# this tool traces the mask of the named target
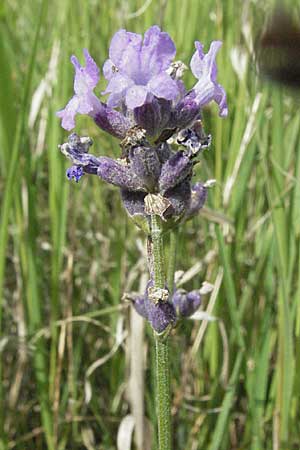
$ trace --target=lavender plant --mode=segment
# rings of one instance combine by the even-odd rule
[[[216,55],[221,45],[221,41],[213,41],[207,54],[203,50],[203,45],[199,42],[195,43],[196,50],[191,59],[190,68],[197,81],[191,90],[187,90],[181,78],[187,68],[181,61],[174,61],[176,49],[172,39],[157,26],[152,26],[146,32],[143,39],[141,35],[121,30],[114,35],[109,50],[109,59],[104,63],[103,73],[108,83],[103,95],[108,95],[106,104],[93,93],[101,75],[99,69],[88,51],[84,49],[85,67],[81,65],[75,56],[70,57],[75,69],[74,95],[63,110],[56,113],[61,119],[63,128],[70,130],[74,129],[76,114],[88,114],[101,129],[120,140],[121,153],[118,159],[90,154],[89,150],[94,141],[88,137],[81,137],[74,133],[69,136],[68,142],[60,146],[62,153],[73,162],[67,173],[67,177],[78,182],[84,174],[92,174],[119,188],[123,205],[131,219],[145,232],[147,238],[149,281],[144,296],[130,296],[136,311],[148,321],[153,329],[156,343],[157,409],[159,450],[171,450],[170,389],[168,338],[170,331],[178,321],[193,314],[201,303],[200,290],[189,292],[177,288],[174,284],[175,258],[175,244],[170,254],[168,264],[169,268],[167,277],[165,265],[164,238],[167,233],[177,229],[179,225],[199,212],[206,200],[208,183],[192,183],[193,169],[203,149],[210,145],[210,137],[204,133],[201,120],[201,109],[211,101],[215,101],[219,108],[219,115],[224,118],[227,114],[226,94],[223,88],[217,81]]]

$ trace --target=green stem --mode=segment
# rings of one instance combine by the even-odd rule
[[[157,336],[155,340],[156,348],[156,399],[157,407],[158,429],[158,439],[159,443],[158,450],[171,450],[171,420],[170,397],[170,381],[169,358],[169,351],[168,338],[161,339]]]
[[[161,221],[160,217],[156,215],[151,215],[151,231],[152,249],[153,267],[154,287],[157,288],[164,289],[166,280],[165,277],[164,256],[163,247],[163,242]]]
[[[178,232],[178,228],[173,229],[175,230],[170,231],[170,241],[169,252],[168,265],[167,280],[167,284],[170,294],[172,294],[174,289],[174,283],[176,264],[177,248]]]
[[[158,429],[158,450],[171,450],[171,418],[170,395],[170,379],[169,360],[168,337],[154,333],[155,337],[156,361],[156,398]],[[161,219],[156,215],[152,215],[151,219],[152,265],[154,288],[161,289],[165,289],[166,279],[164,264],[164,254],[162,230]]]

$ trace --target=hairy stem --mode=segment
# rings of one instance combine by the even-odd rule
[[[167,279],[167,283],[170,294],[172,294],[174,290],[174,282],[176,266],[177,245],[178,235],[178,228],[173,229],[175,230],[170,231],[170,242],[169,249],[168,266]]]
[[[154,287],[157,288],[164,289],[166,281],[165,277],[164,256],[162,229],[161,221],[160,217],[156,215],[151,215],[151,230],[152,248],[153,256],[152,254],[153,262],[153,269]]]
[[[162,340],[157,336],[155,340],[156,346],[156,399],[158,423],[158,439],[159,443],[158,450],[171,450],[171,419],[170,396],[170,381],[169,358],[169,349],[168,338]]]
[[[168,337],[154,333],[155,337],[156,361],[156,400],[158,424],[158,450],[171,450],[171,419],[170,396],[170,379],[169,360]],[[160,289],[164,289],[166,284],[166,278],[164,264],[164,254],[162,230],[161,219],[155,215],[151,215],[151,222],[152,257],[153,267],[153,273],[154,287]]]

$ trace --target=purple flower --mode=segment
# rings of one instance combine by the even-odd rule
[[[222,86],[216,82],[217,74],[217,68],[215,60],[218,51],[222,44],[220,41],[212,41],[208,54],[204,54],[203,50],[203,46],[199,41],[195,42],[196,51],[191,60],[190,66],[193,74],[198,80],[198,81],[192,90],[196,92],[196,101],[201,109],[206,104],[213,100],[218,104],[220,117],[227,117],[228,111],[226,100],[226,94]]]
[[[75,69],[74,88],[75,95],[73,96],[64,109],[57,112],[57,116],[62,119],[62,127],[67,130],[72,130],[75,126],[75,117],[77,113],[90,115],[102,129],[119,138],[123,138],[128,130],[133,124],[120,113],[111,109],[101,102],[96,96],[93,91],[97,84],[100,78],[99,69],[87,49],[84,49],[84,55],[86,64],[85,67],[81,66],[77,58],[73,54],[71,61]]]
[[[191,60],[191,68],[193,73],[198,80],[194,88],[187,92],[183,83],[180,79],[186,66],[180,62],[172,62],[176,52],[175,46],[171,38],[166,32],[162,32],[158,26],[152,26],[145,32],[144,39],[141,35],[121,30],[116,33],[112,39],[109,51],[109,58],[103,66],[103,73],[108,82],[107,88],[102,94],[109,94],[107,104],[100,101],[98,97],[93,93],[100,77],[100,71],[87,49],[84,50],[85,66],[81,65],[75,56],[70,57],[75,69],[74,90],[75,94],[64,108],[56,114],[62,119],[62,127],[69,131],[75,127],[75,114],[89,114],[101,129],[120,139],[124,138],[129,130],[136,125],[145,129],[147,136],[157,143],[165,142],[175,133],[192,125],[201,115],[201,109],[207,104],[213,100],[219,105],[220,114],[223,118],[227,113],[226,95],[222,86],[217,83],[217,69],[215,61],[216,54],[221,45],[220,41],[213,41],[208,53],[204,54],[201,42],[196,42],[196,51]]]
[[[141,35],[121,30],[116,33],[112,39],[109,51],[109,55],[110,59],[105,62],[103,69],[104,76],[109,82],[104,94],[110,93],[107,104],[111,107],[118,107],[123,101],[127,107],[132,110],[147,103],[151,103],[154,97],[169,100],[175,100],[179,93],[178,85],[166,71],[169,67],[176,53],[176,49],[172,40],[168,34],[160,31],[159,26],[152,26],[146,31],[143,42]]]
[[[71,61],[75,69],[74,90],[75,94],[71,99],[63,110],[57,112],[57,116],[62,119],[62,127],[68,130],[70,130],[75,127],[75,113],[95,115],[96,111],[99,107],[99,100],[93,92],[100,78],[99,69],[95,62],[89,54],[88,50],[84,48],[84,53],[86,65],[85,68],[81,66],[78,60],[74,55],[71,57]]]

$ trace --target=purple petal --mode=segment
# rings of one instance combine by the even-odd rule
[[[56,115],[62,119],[61,125],[64,129],[69,130],[73,129],[75,126],[75,117],[77,113],[83,114],[87,114],[94,118],[101,110],[101,103],[99,99],[91,91],[81,95],[74,95],[63,110],[57,111]]]
[[[163,98],[167,100],[173,100],[179,95],[179,91],[177,83],[165,72],[163,72],[158,75],[153,77],[148,84],[149,89],[155,96],[159,98]]]
[[[110,80],[107,87],[105,91],[102,92],[103,96],[110,92],[110,95],[107,103],[109,107],[117,107],[124,96],[126,90],[134,84],[132,80],[126,76],[116,73]]]
[[[145,34],[143,44],[141,35],[126,32],[126,30],[121,30],[115,34],[112,40],[110,48],[110,59],[104,65],[104,75],[110,81],[104,94],[109,93],[108,105],[112,107],[117,107],[125,99],[126,106],[130,109],[137,108],[152,100],[149,94],[152,91],[158,97],[170,100],[175,99],[179,93],[179,85],[164,72],[169,66],[171,61],[174,57],[176,50],[173,42],[167,33],[161,32],[158,26],[152,26]],[[154,77],[158,78],[151,80]]]
[[[123,29],[121,29],[114,35],[111,41],[109,52],[109,56],[113,64],[118,68],[122,65],[122,61],[125,55],[126,60],[126,53],[129,47],[133,47],[138,50],[140,48],[142,41],[142,37],[141,35],[129,32]]]
[[[125,101],[128,108],[133,110],[133,109],[141,106],[145,103],[147,99],[148,91],[145,87],[141,86],[132,86],[131,88],[127,89],[126,93],[126,97]]]
[[[140,65],[140,46],[129,45],[122,57],[122,60],[118,67],[121,73],[125,74],[138,85],[146,85],[148,80],[149,80],[150,76],[148,72],[142,72]]]
[[[65,129],[69,131],[75,127],[75,116],[77,112],[79,104],[79,100],[78,96],[74,95],[63,110],[58,111],[56,114],[58,117],[62,119],[61,126]]]
[[[75,56],[71,56],[71,61],[75,68],[74,90],[76,94],[80,95],[84,94],[89,91],[92,91],[96,86],[98,82],[100,77],[99,73],[99,69],[93,59],[89,54],[88,50],[84,48],[84,53],[86,65],[85,67],[82,67]]]
[[[140,53],[142,41],[142,36],[137,34],[128,32],[125,30],[119,30],[114,36],[111,42],[109,55],[110,55],[111,64],[115,66],[119,73],[130,78],[138,84],[147,84],[139,69],[140,65]],[[105,62],[105,75],[108,80],[112,79],[111,69],[109,67],[109,63]]]
[[[146,81],[142,75],[139,69],[140,63],[140,52],[142,41],[142,36],[134,33],[127,32],[124,30],[119,30],[113,38],[111,43],[110,50],[110,57],[111,61],[118,71],[120,73],[128,77],[132,80],[138,84],[146,84]],[[108,70],[108,76],[112,75]]]
[[[70,57],[75,69],[74,88],[75,94],[71,99],[63,110],[57,112],[57,116],[62,119],[62,127],[68,130],[70,130],[75,127],[75,117],[76,113],[94,115],[99,107],[100,103],[99,99],[94,95],[93,91],[99,80],[99,70],[96,64],[85,48],[84,53],[86,66],[82,67],[75,56]]]
[[[89,77],[89,81],[91,89],[95,88],[99,81],[100,77],[100,71],[96,63],[92,57],[90,55],[87,49],[82,50],[84,53],[86,65],[85,70]]]
[[[104,64],[103,67],[103,74],[106,79],[109,80],[116,74],[115,67],[113,63],[109,58]]]
[[[204,54],[203,50],[203,46],[200,42],[196,41],[195,43],[196,51],[192,57],[190,65],[192,72],[195,77],[199,79],[203,76],[208,76],[214,81],[216,80],[217,70],[216,61],[215,63],[216,56],[218,51],[222,45],[222,41],[212,41],[210,48],[207,54]]]
[[[222,117],[226,117],[228,114],[228,108],[226,98],[226,94],[224,88],[220,85],[216,83],[215,88],[214,98],[215,102],[219,105],[219,115]]]
[[[205,105],[207,104],[214,99],[215,89],[215,85],[210,79],[203,77],[196,83],[196,84],[193,89],[196,93],[197,94],[195,99],[197,102],[199,108],[201,108]]]
[[[217,76],[216,55],[222,44],[220,41],[212,41],[208,54],[204,54],[202,45],[199,41],[195,43],[196,49],[191,61],[191,69],[195,77],[199,80],[192,90],[197,93],[196,99],[198,103],[199,107],[201,107],[213,100],[219,105],[219,115],[224,118],[228,112],[226,100],[226,95],[224,89],[216,81]]]
[[[174,43],[170,37],[167,32],[161,32],[159,26],[152,26],[146,31],[145,35],[142,49],[141,54],[141,66],[142,72],[149,72],[150,77],[158,74],[162,71],[166,70],[175,56],[176,52],[176,48]]]

